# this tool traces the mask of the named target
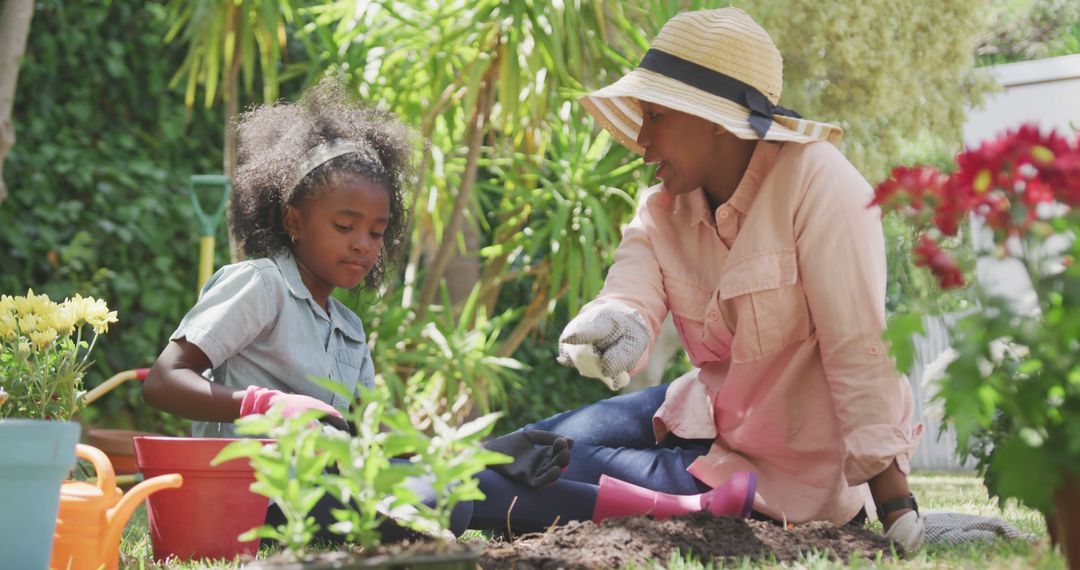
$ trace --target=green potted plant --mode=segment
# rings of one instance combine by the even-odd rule
[[[48,566],[56,522],[61,485],[75,461],[75,447],[79,437],[79,425],[68,420],[82,407],[82,382],[95,341],[116,319],[116,313],[99,300],[79,296],[57,303],[30,290],[25,296],[0,296],[0,497],[4,498],[4,515],[0,517],[0,560],[13,567],[44,568]]]
[[[429,433],[415,426],[412,418],[423,413],[421,402],[411,410],[395,407],[388,391],[362,389],[362,396],[348,418],[356,433],[311,427],[321,413],[312,411],[284,419],[277,411],[238,419],[238,434],[271,436],[277,444],[265,446],[254,440],[234,442],[223,450],[214,462],[248,457],[255,470],[254,492],[273,499],[284,515],[284,524],[253,529],[240,539],[269,538],[286,547],[283,557],[249,566],[268,569],[379,568],[475,569],[479,552],[455,541],[449,531],[451,511],[458,502],[483,499],[474,476],[488,465],[510,461],[510,457],[484,449],[480,442],[493,428],[499,414],[489,414],[456,427],[428,407]],[[359,549],[359,556],[336,553],[314,555],[309,548],[318,526],[308,513],[325,493],[354,508],[334,512],[337,522],[328,529],[343,536]],[[432,550],[390,553],[381,548],[380,524],[388,519],[434,539]],[[423,502],[408,486],[407,478],[424,478],[435,491],[434,504]],[[322,386],[351,398],[350,393],[335,383],[314,379]],[[397,457],[408,457],[408,461],[391,461]]]
[[[953,356],[941,380],[937,397],[943,404],[945,419],[957,429],[958,453],[974,455],[989,492],[1001,501],[1011,497],[1046,514],[1050,536],[1063,545],[1071,568],[1080,567],[1080,264],[1080,151],[1076,135],[1062,136],[1027,124],[956,156],[956,171],[945,175],[930,167],[895,167],[890,178],[878,186],[873,204],[899,213],[921,231],[914,249],[916,263],[930,270],[942,290],[964,286],[964,272],[945,246],[969,218],[978,236],[988,237],[980,253],[1010,260],[1030,281],[1032,293],[1025,302],[993,296],[985,285],[973,284],[978,306],[949,327]],[[910,346],[903,341],[919,330],[921,319],[911,313],[891,320],[887,334],[901,367],[910,359]]]

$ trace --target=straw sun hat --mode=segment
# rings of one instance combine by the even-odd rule
[[[823,139],[838,144],[843,130],[835,125],[801,119],[798,114],[777,105],[782,89],[782,57],[768,34],[745,12],[736,7],[683,13],[672,18],[662,28],[637,68],[610,85],[581,98],[583,105],[621,143],[637,153],[644,153],[636,140],[642,121],[641,100],[691,114],[718,124],[741,139],[760,139],[804,143]]]

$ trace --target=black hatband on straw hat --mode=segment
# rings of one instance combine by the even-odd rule
[[[701,65],[657,49],[649,49],[640,63],[639,67],[681,82],[716,96],[732,101],[750,109],[751,114],[747,121],[760,138],[764,139],[773,122],[773,115],[801,118],[800,113],[774,104],[760,91],[752,86],[732,77]]]

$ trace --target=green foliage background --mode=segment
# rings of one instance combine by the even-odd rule
[[[422,280],[438,240],[450,241],[459,257],[483,262],[481,285],[467,309],[438,287],[433,304],[444,312],[426,316],[403,292],[426,284],[402,278],[375,305],[357,305],[370,330],[383,335],[375,357],[389,376],[415,366],[448,372],[461,354],[478,363],[513,356],[529,369],[484,380],[508,412],[501,429],[608,396],[603,386],[554,363],[556,337],[568,318],[595,293],[638,189],[650,183],[648,168],[602,135],[573,100],[635,65],[664,20],[681,10],[728,5],[723,1],[565,2],[482,0],[463,6],[410,2],[373,2],[385,11],[359,14],[353,1],[322,3],[286,1],[296,18],[279,30],[289,40],[277,73],[280,97],[290,99],[329,68],[345,76],[365,98],[391,108],[429,137],[410,262]],[[120,322],[100,341],[88,383],[91,387],[118,370],[148,366],[195,298],[197,228],[186,189],[190,174],[221,172],[223,110],[213,102],[185,107],[186,81],[168,86],[188,55],[183,44],[163,42],[173,22],[170,2],[73,2],[42,0],[37,3],[13,112],[18,139],[5,168],[11,195],[0,207],[0,293],[24,292],[30,286],[59,300],[76,292],[103,298],[119,311]],[[874,183],[892,163],[945,162],[958,147],[963,106],[985,90],[970,73],[977,35],[1000,29],[987,5],[1016,5],[1012,0],[890,1],[745,0],[732,2],[751,11],[776,39],[785,56],[787,81],[782,102],[809,117],[837,122],[847,129],[844,150]],[[83,414],[91,423],[180,432],[188,423],[147,411],[133,383],[109,394]],[[890,303],[921,287],[906,258],[893,257]],[[475,183],[461,226],[452,228],[454,195],[469,184],[469,151],[476,146]],[[474,110],[491,114],[474,146],[467,137]],[[451,349],[440,355],[422,326],[433,321]],[[241,106],[256,103],[265,77],[257,75]],[[480,89],[484,73],[498,74],[492,91]],[[224,239],[219,239],[217,266],[228,260]],[[1043,6],[1062,0],[1035,0],[1018,4]],[[461,233],[466,228],[479,235],[473,243]],[[1049,44],[1053,50],[1069,49],[1067,41]],[[220,6],[213,0],[198,1],[210,9]],[[678,359],[670,374],[686,368]],[[903,239],[905,228],[888,229]]]
[[[37,3],[13,112],[18,139],[8,159],[8,183],[13,192],[0,208],[0,291],[10,294],[32,287],[58,301],[77,292],[104,299],[119,312],[120,322],[99,340],[95,363],[86,381],[89,386],[120,370],[149,366],[195,297],[197,229],[185,186],[190,173],[218,171],[221,160],[219,114],[214,111],[185,112],[181,93],[167,87],[180,53],[161,42],[168,25],[161,4],[136,2],[89,3],[46,0]],[[130,383],[84,411],[83,418],[116,426],[135,425],[146,428],[180,429],[183,423],[146,413],[136,386]]]

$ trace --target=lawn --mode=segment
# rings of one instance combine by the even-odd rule
[[[1009,503],[1003,512],[988,498],[980,480],[971,472],[917,472],[909,479],[923,510],[943,510],[1002,517],[1023,531],[1041,537],[1037,544],[1028,544],[1022,541],[1001,541],[991,544],[977,544],[955,547],[933,546],[922,549],[906,560],[894,562],[856,561],[849,564],[831,561],[824,555],[808,555],[795,567],[813,569],[855,567],[902,568],[906,569],[941,568],[1021,568],[1064,569],[1064,563],[1060,554],[1049,548],[1042,516],[1035,511]],[[125,558],[120,567],[126,570],[162,568],[152,558],[144,508],[140,507],[125,530],[121,549]],[[714,564],[703,564],[695,560],[673,559],[655,562],[654,568],[670,568],[680,570],[697,570],[722,567]],[[168,568],[238,568],[240,563],[221,562],[216,564],[198,563],[177,563],[164,566]],[[727,568],[779,568],[783,565],[744,561],[723,566]],[[467,537],[474,540],[478,536],[470,533]]]

